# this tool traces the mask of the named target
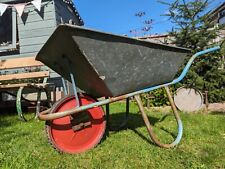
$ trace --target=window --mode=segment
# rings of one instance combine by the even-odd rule
[[[9,50],[16,49],[16,41],[17,37],[16,24],[16,11],[14,9],[10,8],[9,7],[1,17],[0,15],[0,51],[5,51]]]
[[[225,10],[221,11],[219,14],[219,18],[218,23],[221,25],[225,24]]]

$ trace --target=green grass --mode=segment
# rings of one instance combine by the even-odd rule
[[[137,168],[210,168],[225,168],[225,115],[219,114],[185,114],[181,113],[184,127],[184,134],[181,142],[178,147],[170,149],[163,149],[158,147],[151,143],[145,127],[135,104],[131,105],[131,113],[128,125],[128,129],[117,132],[110,132],[110,136],[105,139],[102,143],[95,148],[85,153],[76,155],[61,154],[55,151],[47,142],[45,135],[43,122],[33,120],[33,121],[26,123],[19,121],[15,114],[4,114],[0,115],[0,168],[19,168],[24,169],[29,168],[54,168],[62,169],[73,168],[106,168],[110,169]],[[176,124],[171,113],[156,112],[150,111],[148,114],[151,120],[154,125],[154,129],[160,140],[167,143],[173,140],[174,135],[176,135]],[[124,103],[118,103],[111,105],[111,112],[116,112],[111,115],[111,120],[114,125],[120,123],[123,118],[124,107]]]

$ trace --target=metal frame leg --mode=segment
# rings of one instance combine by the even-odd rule
[[[16,107],[19,118],[20,120],[21,118],[21,120],[26,122],[30,120],[31,119],[26,119],[22,111],[22,94],[24,87],[20,87],[17,92],[16,99]],[[24,99],[27,101],[28,101],[30,100]],[[34,118],[33,116],[32,118]]]
[[[53,105],[52,99],[51,96],[51,90],[46,88],[44,88],[44,90],[46,94],[48,105],[50,107],[54,106]],[[55,87],[54,88],[55,90]],[[54,97],[54,96],[53,95],[53,97]]]
[[[66,79],[62,78],[62,81],[64,93],[66,95],[68,95],[67,87],[66,86],[65,80]]]
[[[16,99],[16,107],[18,115],[20,119],[26,122],[28,121],[23,114],[22,109],[22,94],[24,87],[20,87],[17,92]],[[46,95],[49,106],[50,108],[52,105],[50,99],[51,99],[49,93],[49,91],[47,89],[39,88],[37,93],[36,109],[35,116],[35,118],[37,118],[39,113],[40,113],[41,99],[41,95],[43,90],[46,94]],[[25,100],[28,101],[30,100]]]
[[[136,95],[134,96],[139,108],[143,119],[147,128],[149,134],[153,142],[160,147],[166,148],[170,148],[176,146],[180,141],[182,137],[183,130],[183,126],[180,118],[174,103],[168,87],[166,85],[165,89],[171,105],[172,109],[178,125],[178,133],[177,137],[174,142],[173,142],[170,144],[164,144],[159,141],[156,136],[151,125],[147,115],[145,112],[140,96],[141,95]]]
[[[125,115],[127,121],[129,117],[130,107],[130,103],[129,105],[130,98],[127,98],[126,101],[126,114]],[[126,123],[126,125],[127,125],[127,124]]]
[[[71,73],[70,72],[70,76],[72,83],[72,85],[74,93],[76,103],[76,107],[80,107],[79,97],[78,96],[76,88],[75,79],[73,74]]]
[[[56,87],[54,85],[53,94],[53,105],[56,101]]]
[[[17,92],[16,101],[16,107],[19,118],[24,121],[27,121],[23,115],[22,110],[21,97],[22,99],[22,92],[24,88],[25,87],[20,87]]]
[[[37,96],[36,110],[35,120],[36,118],[37,120],[38,115],[40,112],[41,98],[41,91],[42,93],[41,89],[38,89]]]
[[[110,105],[108,104],[106,104],[106,136],[109,136],[110,124],[110,118],[109,120],[110,112]],[[107,97],[106,99],[108,99]]]
[[[127,126],[129,115],[129,100],[131,99],[127,98],[126,99],[126,104],[125,119],[124,120],[118,127],[110,126],[110,122],[108,126],[111,131],[117,131],[127,128]],[[108,112],[109,114],[109,109]]]
[[[63,59],[65,59],[67,63],[69,73],[72,84],[73,89],[75,98],[75,103],[77,108],[80,107],[80,103],[76,87],[75,78],[73,73],[71,73],[72,71],[71,67],[73,67],[73,65],[71,65],[71,61],[64,55],[63,54]],[[64,78],[63,81],[64,90],[66,89],[65,84]],[[68,91],[66,91],[66,95],[68,95]]]

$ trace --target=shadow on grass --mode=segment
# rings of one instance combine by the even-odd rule
[[[16,113],[16,109],[15,108],[11,108],[5,109],[7,108],[3,109],[1,107],[0,112],[0,117],[3,116],[14,116],[18,113]]]
[[[121,124],[125,121],[127,121],[127,123],[126,128],[133,129],[134,129],[145,126],[145,124],[142,118],[141,114],[137,113],[129,113],[128,118],[129,119],[126,119],[125,112],[119,112],[121,113],[111,114],[110,115],[110,125],[113,131],[114,131],[114,126],[116,127]],[[148,118],[152,126],[153,126],[157,123],[162,122],[170,115],[166,114],[163,117],[159,118],[148,116]]]
[[[167,129],[163,127],[160,128],[160,129],[171,135],[174,139],[177,137],[176,135]]]
[[[0,128],[4,128],[15,125],[22,122],[25,122],[23,121],[19,118],[17,113],[15,109],[14,108],[12,109],[0,109]],[[33,113],[29,113],[25,112],[24,115],[27,116],[27,115],[30,116],[31,114],[35,114]]]
[[[145,127],[145,124],[142,118],[141,114],[137,113],[129,113],[129,115],[127,119],[126,120],[125,112],[119,112],[121,113],[111,114],[110,117],[110,127],[109,127],[111,131],[117,131],[126,129],[130,129],[131,130],[140,137],[148,143],[151,144],[155,145],[150,139],[137,130],[137,128],[141,127]],[[148,118],[150,122],[151,125],[153,126],[157,123],[163,122],[168,116],[170,116],[169,114],[165,114],[163,117],[159,118],[148,116]],[[163,127],[160,128],[160,129],[171,135],[175,140],[176,136],[171,132],[165,128]],[[107,135],[109,135],[108,133]]]
[[[109,129],[112,131],[117,131],[126,129],[130,129],[131,130],[140,137],[147,142],[151,144],[153,144],[149,137],[144,135],[140,132],[136,128],[145,127],[145,124],[140,113],[135,113],[133,112],[129,113],[128,118],[126,118],[126,113],[124,112],[120,112],[118,113],[112,113],[109,118],[110,120],[110,125]],[[5,128],[16,124],[21,122],[17,116],[18,115],[14,112],[5,112],[1,114],[0,115],[0,128]],[[158,123],[163,122],[169,116],[171,116],[169,114],[165,114],[165,115],[159,118],[153,117],[148,115],[148,118],[152,126],[153,126]],[[160,129],[166,132],[175,138],[176,136],[171,132],[163,127],[160,128]],[[106,136],[110,135],[109,134],[107,131]],[[13,116],[12,118],[9,116]]]
[[[12,123],[7,120],[3,120],[5,119],[0,116],[1,120],[0,121],[0,129],[3,128],[4,128],[8,127],[12,125]]]
[[[9,143],[12,139],[16,138],[20,138],[31,134],[27,132],[23,132],[9,131],[3,131],[2,133],[1,131],[1,135],[4,136],[0,138],[0,142],[5,143]]]
[[[210,112],[211,115],[223,115],[224,117],[225,113],[225,109],[222,113],[222,111],[218,112],[220,111],[214,112]]]

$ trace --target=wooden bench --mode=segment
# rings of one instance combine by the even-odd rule
[[[49,70],[44,69],[43,70],[44,66],[41,62],[37,61],[36,61],[34,57],[27,57],[23,58],[17,58],[2,60],[0,60],[0,93],[4,93],[5,92],[16,97],[16,106],[19,117],[26,122],[27,120],[25,117],[22,112],[22,101],[29,101],[23,97],[22,92],[24,88],[33,88],[37,90],[36,115],[40,112],[40,107],[41,93],[45,91],[48,103],[51,103],[51,93],[49,92],[53,91],[53,100],[55,100],[55,88],[53,84],[47,83],[47,80],[50,74]],[[17,94],[9,93],[11,92],[8,92],[13,90],[17,90]],[[1,99],[0,102],[2,102]]]

